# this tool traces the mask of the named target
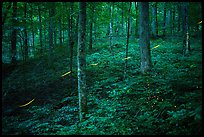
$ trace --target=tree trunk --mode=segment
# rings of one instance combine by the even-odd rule
[[[43,34],[44,32],[44,49],[46,52],[47,47],[46,49],[47,41],[46,37],[47,35],[46,36],[47,27],[45,22],[44,29],[42,30],[44,30]]]
[[[85,72],[86,66],[86,54],[85,50],[86,34],[85,36],[86,28],[86,3],[84,2],[80,2],[79,5],[79,33],[78,40],[77,55],[78,79],[78,85],[79,103],[79,119],[81,123],[84,119],[87,112],[87,101],[86,84],[86,76]]]
[[[13,28],[11,36],[11,63],[14,64],[16,63],[16,51],[17,53],[16,48],[17,34],[16,26],[17,22],[16,18],[17,16],[17,2],[13,2],[13,7],[12,20],[12,24]]]
[[[111,53],[113,54],[112,50],[113,40],[113,25],[112,27],[113,23],[113,21],[112,17],[113,19],[112,15],[113,17],[112,12],[112,4],[111,2],[110,9],[110,17],[109,30],[110,34],[109,32],[110,43],[110,45],[109,43]]]
[[[78,31],[79,19],[79,14],[77,17],[75,29],[76,29],[75,32],[75,42],[77,46],[78,44]]]
[[[166,2],[164,2],[164,6],[162,7],[164,7],[164,11],[163,22],[163,36],[167,35],[166,34]]]
[[[89,44],[89,50],[92,50],[92,41],[93,43],[92,38],[93,25],[94,11],[94,5],[91,5],[91,10],[90,21],[89,25],[90,23],[90,31],[89,35],[90,33]]]
[[[60,16],[59,19],[59,29],[60,35],[59,39],[60,43],[60,46],[62,46],[62,21]]]
[[[177,21],[178,25],[177,28],[178,26],[177,31],[180,32],[181,30],[181,25],[180,27],[181,19],[181,15],[182,17],[181,12],[181,6],[179,1],[177,5],[178,16],[178,20]]]
[[[89,46],[89,50],[92,50],[92,27],[93,25],[91,21],[90,23],[90,33]]]
[[[148,10],[149,12],[149,7],[148,2],[140,2],[139,5],[139,22],[140,20],[139,27],[139,44],[140,48],[141,64],[141,72],[144,73],[148,72],[151,68],[151,60],[150,49],[150,45],[149,28],[149,15]]]
[[[170,34],[172,34],[172,30],[171,25],[172,21],[171,23],[171,15],[172,17],[171,13],[172,15],[171,9],[168,9],[167,12],[167,16],[166,25],[168,29],[167,29]]]
[[[34,25],[33,19],[34,15],[33,17],[33,10],[34,12],[33,7],[31,3],[31,16],[32,30],[32,48],[33,50],[32,51],[34,54],[35,50],[35,38]]]
[[[43,47],[42,34],[42,27],[41,14],[41,5],[39,3],[38,8],[39,19],[40,31],[40,52],[42,55]]]
[[[130,17],[131,7],[131,3],[133,2],[130,2],[130,5],[128,13],[128,26],[127,37],[126,50],[125,62],[124,75],[123,80],[125,80],[127,68],[128,56],[128,47],[129,41],[129,37],[130,33],[129,35],[130,29]]]
[[[139,3],[135,2],[135,7],[136,15],[135,28],[135,34],[136,38],[138,35],[138,16],[137,18],[138,14],[137,16],[138,12],[137,13],[138,9],[138,4]]]
[[[122,37],[124,34],[124,30],[123,32],[124,28],[124,3],[122,1],[122,27],[121,32],[122,30]]]
[[[53,41],[53,10],[52,3],[49,3],[49,7],[50,5],[49,10],[49,66],[51,63],[52,59],[52,55]]]
[[[53,5],[51,6],[53,6],[52,10],[54,11],[52,11],[53,15],[53,27],[54,41],[54,47],[58,46],[57,45],[57,34],[56,21],[56,6],[54,2],[52,3]]]
[[[69,30],[68,28],[69,32],[69,41],[70,55],[70,72],[71,70],[70,79],[70,88],[72,89],[73,82],[72,71],[73,65],[72,67],[73,63],[73,50],[74,42],[73,33],[74,35],[73,28],[73,2],[70,3],[69,14],[69,18],[68,22],[69,26],[68,24]]]
[[[25,61],[29,60],[28,59],[28,44],[27,31],[27,20],[26,22],[27,18],[27,14],[26,16],[27,12],[27,4],[25,1],[24,6],[24,26],[25,24],[24,33],[24,38],[25,36],[24,41],[24,47]]]
[[[183,38],[183,55],[187,55],[191,50],[190,45],[189,28],[188,19],[188,4],[187,2],[183,2],[182,5],[182,18],[183,16],[182,20],[182,24]]]
[[[157,19],[157,2],[154,2],[152,6],[152,37],[155,38],[157,37],[158,33]]]
[[[172,11],[172,34],[174,34],[175,28],[175,3],[174,3]]]

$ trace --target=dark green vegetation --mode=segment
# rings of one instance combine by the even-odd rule
[[[53,58],[53,62],[51,66],[47,65],[48,60],[46,54],[43,57],[23,63],[19,63],[14,70],[7,75],[3,80],[3,107],[2,130],[2,134],[56,134],[54,135],[69,134],[136,134],[140,135],[155,134],[201,134],[202,88],[202,68],[201,64],[202,60],[202,50],[201,39],[192,39],[191,49],[192,48],[191,55],[183,57],[181,53],[182,49],[182,41],[179,39],[158,39],[151,42],[151,48],[161,45],[157,48],[152,49],[151,53],[154,66],[149,74],[141,75],[139,66],[140,62],[138,40],[130,39],[129,52],[129,59],[126,80],[122,81],[124,65],[125,47],[122,38],[118,43],[117,47],[114,47],[115,56],[113,57],[109,50],[108,43],[104,43],[102,38],[94,43],[93,52],[87,52],[87,77],[88,99],[88,106],[89,110],[85,121],[79,124],[78,119],[77,73],[75,65],[73,66],[74,88],[69,90],[69,75],[61,77],[68,69],[68,60],[67,58],[69,50],[64,47],[60,47],[56,49]],[[26,104],[34,98],[36,98],[32,103],[24,107],[18,107],[18,105]],[[76,64],[76,57],[74,57],[73,64]]]
[[[196,135],[202,133],[202,65],[202,4],[197,2],[96,2],[3,2],[2,7],[2,119],[2,135],[68,135],[72,134],[95,135],[161,135]]]

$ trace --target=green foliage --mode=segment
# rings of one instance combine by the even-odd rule
[[[109,8],[110,3],[102,3],[98,2],[93,4],[97,11],[95,15],[99,34],[98,39],[95,40],[94,46],[92,51],[87,51],[86,60],[86,75],[88,102],[88,112],[84,121],[79,124],[78,111],[77,82],[77,73],[76,50],[74,51],[73,62],[73,89],[69,89],[70,83],[69,75],[62,77],[63,74],[69,71],[69,49],[67,45],[53,49],[53,60],[51,65],[48,64],[48,53],[45,51],[37,57],[26,62],[19,63],[15,69],[2,81],[3,105],[2,130],[2,134],[14,134],[19,135],[23,134],[36,135],[156,135],[160,134],[169,135],[193,135],[202,133],[202,65],[202,51],[201,40],[193,39],[191,45],[192,51],[189,56],[182,57],[182,41],[180,38],[162,39],[151,41],[151,54],[153,66],[150,73],[144,75],[140,74],[140,51],[137,40],[130,38],[128,57],[129,55],[128,64],[125,81],[123,81],[125,57],[125,38],[119,38],[115,41],[113,49],[114,55],[111,54],[109,48],[109,38],[100,38],[100,36],[105,35],[110,18],[107,8]],[[122,11],[122,5],[124,9],[124,18],[127,16],[128,3],[115,3],[113,14],[116,18],[117,13]],[[56,3],[56,7],[60,11],[55,13],[57,18],[67,13],[66,4]],[[43,12],[43,27],[45,27],[48,14],[46,10],[50,5],[42,4]],[[163,19],[163,4],[158,2],[158,21],[161,23]],[[18,105],[26,102],[30,98],[37,98],[33,102],[26,107],[18,109]],[[74,8],[73,17],[75,23],[78,15],[78,3],[74,3]],[[38,28],[37,21],[37,12],[33,12],[35,26],[33,27]],[[198,11],[199,4],[195,4],[195,8],[190,13],[194,18],[194,10]],[[23,3],[19,3],[19,14],[23,12]],[[67,17],[62,18],[64,25],[64,30],[66,30]],[[3,14],[6,11],[4,7],[8,7],[8,3],[3,4]],[[8,41],[4,41],[5,46],[4,49],[8,48]],[[90,4],[87,11],[89,16],[91,11]],[[16,113],[8,115],[4,114],[9,111]],[[39,3],[32,3],[35,9]],[[38,41],[40,35],[35,32]],[[195,18],[195,22],[199,19],[200,15]],[[132,9],[132,16],[136,12]],[[122,18],[120,13],[117,18]],[[22,20],[22,15],[17,19]],[[29,14],[32,8],[28,8]],[[11,10],[7,15],[11,16]],[[22,24],[17,24],[22,28]],[[6,36],[10,33],[6,31]],[[5,25],[9,25],[8,21]],[[27,30],[31,32],[31,28]],[[135,19],[137,15],[132,18]]]

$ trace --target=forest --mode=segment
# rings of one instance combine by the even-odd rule
[[[1,2],[2,14],[2,128],[2,135],[202,135],[202,130],[202,2],[196,2],[20,2]]]

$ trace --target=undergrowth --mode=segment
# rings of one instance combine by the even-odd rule
[[[74,70],[72,74],[74,78],[74,88],[70,90],[69,76],[62,77],[63,74],[69,71],[69,66],[68,49],[62,46],[54,53],[52,65],[48,65],[46,55],[38,59],[34,59],[28,63],[22,63],[7,77],[3,81],[3,108],[2,129],[2,134],[19,134],[50,135],[70,135],[74,134],[91,135],[150,135],[154,134],[177,135],[177,134],[192,135],[201,134],[202,130],[201,115],[202,107],[202,68],[201,63],[202,47],[200,41],[192,43],[192,53],[188,56],[182,56],[182,44],[179,40],[165,41],[159,39],[151,42],[151,54],[153,67],[150,73],[141,75],[140,70],[140,57],[138,41],[131,40],[129,46],[129,55],[127,72],[125,81],[123,80],[125,51],[125,43],[120,42],[113,48],[114,54],[112,55],[109,50],[108,44],[104,43],[103,45],[95,43],[92,51],[87,51],[87,67],[86,74],[88,98],[88,106],[89,110],[84,121],[80,123],[78,121],[78,109],[76,59],[76,53],[73,61]],[[16,107],[20,104],[27,102],[33,98],[37,98],[34,102],[27,106],[22,108]]]

